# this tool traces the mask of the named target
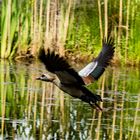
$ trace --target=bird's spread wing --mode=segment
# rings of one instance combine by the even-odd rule
[[[47,70],[57,75],[58,77],[61,82],[61,83],[66,84],[76,84],[74,83],[84,85],[84,81],[82,79],[78,74],[68,63],[64,58],[65,57],[62,57],[57,54],[53,51],[50,51],[49,48],[45,54],[45,49],[41,49],[39,53],[39,57],[40,61],[44,64]]]
[[[95,81],[95,80],[99,80],[97,79],[102,75],[105,70],[105,69],[109,64],[112,58],[113,58],[114,52],[114,42],[112,38],[108,39],[103,42],[103,46],[101,51],[97,57],[91,62],[80,71],[79,70],[79,74],[82,78],[83,77],[84,82],[87,84],[89,84]]]

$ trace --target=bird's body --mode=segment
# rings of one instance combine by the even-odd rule
[[[51,82],[58,87],[63,91],[67,93],[73,97],[79,98],[79,97],[83,94],[81,89],[80,86],[81,85],[70,84],[72,85],[68,84],[64,84],[59,81],[59,79],[55,78],[57,79],[55,79]]]
[[[71,85],[67,85],[63,84],[60,83],[58,87],[63,91],[67,93],[73,97],[80,98],[83,94],[82,90],[81,90],[80,86]]]
[[[52,81],[48,81],[51,82],[64,92],[68,94],[73,97],[78,98],[85,102],[89,103],[93,108],[94,104],[96,104],[97,107],[101,110],[102,110],[96,103],[98,101],[102,101],[101,97],[99,96],[101,95],[97,95],[93,93],[85,87],[84,86],[77,83],[71,84],[65,84],[60,82],[58,78],[54,78]],[[47,81],[43,78],[46,77],[47,79],[48,75],[47,74],[43,74],[41,77],[37,78],[38,80]],[[42,80],[41,78],[42,76]]]
[[[58,84],[60,85],[58,85],[54,83],[56,86],[57,86],[63,91],[67,93],[73,97],[83,99],[81,100],[85,100],[82,98],[87,95],[92,98],[92,97],[96,98],[95,97],[99,99],[96,100],[102,101],[100,97],[98,98],[98,95],[95,95],[89,90],[83,86],[79,85],[69,85],[68,83],[68,85],[60,83]]]
[[[95,105],[97,107],[101,110],[101,109],[97,103],[98,101],[102,101],[100,95],[97,95],[93,93],[88,89],[84,86],[87,84],[89,84],[93,82],[99,78],[103,73],[105,69],[109,64],[109,63],[113,56],[114,52],[114,48],[112,40],[106,40],[108,41],[104,42],[102,50],[96,59],[91,62],[78,73],[71,67],[65,59],[54,52],[52,52],[49,50],[48,49],[46,54],[44,49],[41,49],[40,51],[39,58],[44,65],[45,65],[47,70],[55,75],[53,76],[51,76],[47,74],[41,74],[43,75],[37,78],[37,79],[42,81],[51,82],[61,89],[63,91],[67,93],[73,97],[78,98],[85,102],[89,103],[92,107]]]

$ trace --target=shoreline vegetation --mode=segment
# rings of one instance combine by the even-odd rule
[[[118,65],[140,66],[140,25],[139,27],[140,19],[140,14],[139,10],[140,6],[140,0],[115,0],[117,1],[111,0],[58,0],[27,0],[22,1],[16,0],[5,0],[0,2],[0,19],[1,23],[0,32],[0,58],[9,59],[19,60],[23,60],[28,61],[37,58],[39,49],[43,46],[47,49],[47,48],[51,48],[56,50],[60,55],[65,56],[74,61],[87,61],[87,59],[92,60],[92,58],[96,57],[101,49],[102,43],[103,38],[107,38],[109,35],[113,37],[115,42],[115,54],[114,58],[113,65]]]

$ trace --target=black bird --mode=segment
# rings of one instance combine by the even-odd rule
[[[50,51],[49,48],[45,54],[45,50],[42,48],[39,53],[39,60],[44,64],[46,68],[49,72],[53,73],[53,76],[52,76],[48,74],[43,74],[39,77],[35,79],[48,82],[51,82],[57,86],[63,91],[67,93],[73,97],[81,99],[81,100],[90,104],[90,106],[94,107],[94,106],[99,109],[102,110],[100,106],[96,103],[99,101],[103,101],[102,100],[100,96],[93,93],[88,89],[84,86],[91,83],[92,83],[100,77],[103,73],[113,57],[114,53],[114,43],[112,39],[110,38],[111,39],[104,40],[102,49],[98,56],[91,62],[78,73],[71,67],[65,59],[64,57],[60,56],[53,51]]]

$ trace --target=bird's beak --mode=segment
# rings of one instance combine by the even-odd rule
[[[40,80],[40,77],[36,77],[36,80]]]

